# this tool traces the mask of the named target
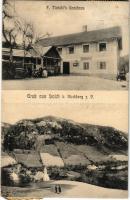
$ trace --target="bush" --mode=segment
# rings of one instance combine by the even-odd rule
[[[61,168],[56,166],[57,167],[49,167],[48,170],[49,175],[51,179],[57,180],[62,179],[66,177],[67,177],[66,174],[67,172],[65,168]]]

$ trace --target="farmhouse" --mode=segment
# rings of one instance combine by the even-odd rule
[[[87,31],[87,26],[84,26],[82,32],[78,33],[47,38],[41,40],[37,43],[45,47],[52,46],[56,46],[61,56],[62,60],[61,69],[61,73],[66,74],[72,74],[93,75],[109,78],[115,78],[117,74],[118,70],[120,54],[120,52],[122,48],[122,38],[121,31],[120,27],[112,27],[104,29],[89,31]]]

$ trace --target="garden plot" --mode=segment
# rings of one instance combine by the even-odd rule
[[[87,158],[88,156],[88,159],[93,161],[94,162],[98,162],[103,161],[109,159],[108,156],[109,155],[106,155],[98,150],[96,150],[98,149],[92,146],[84,145],[78,145],[74,148],[78,148],[76,149],[83,153]]]
[[[40,153],[41,159],[44,166],[49,167],[54,166],[63,167],[64,165],[64,163],[62,159],[61,158],[61,157],[50,155],[52,154],[46,153]]]
[[[49,145],[44,145],[40,154],[43,165],[48,166],[56,166],[63,167],[64,165],[64,163],[61,157],[60,156],[56,146],[51,144]]]
[[[54,144],[50,144],[48,145],[44,145],[41,150],[41,153],[48,153],[54,156],[60,156],[56,146]]]
[[[40,163],[40,155],[38,153],[34,153],[33,151],[31,152],[30,150],[30,153],[14,153],[15,158],[17,162],[22,164],[27,167],[38,167],[38,168],[43,166],[42,163],[41,161]]]
[[[77,150],[75,145],[71,144],[66,144],[62,142],[57,142],[56,144],[59,149],[61,156],[62,154],[62,159],[63,159],[65,164],[68,165],[86,165],[90,164],[90,161],[84,156],[82,152],[80,152]]]

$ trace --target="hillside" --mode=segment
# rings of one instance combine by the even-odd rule
[[[15,148],[32,149],[36,146],[36,140],[39,136],[43,135],[44,137],[46,134],[46,138],[43,137],[42,140],[46,141],[46,144],[54,143],[56,141],[65,142],[77,145],[86,145],[93,146],[96,148],[100,148],[100,151],[104,152],[104,148],[111,152],[115,153],[115,151],[126,151],[128,147],[127,134],[125,134],[121,131],[115,129],[111,127],[100,126],[85,124],[81,124],[71,121],[59,118],[51,117],[44,117],[46,118],[41,118],[33,120],[22,120],[11,126],[10,127],[7,131],[7,137],[11,140],[12,136],[14,141],[10,142],[11,146],[11,148]],[[5,141],[5,148],[6,146],[6,139]],[[10,149],[10,146],[6,147]],[[26,137],[26,141],[25,143],[25,139]],[[23,141],[24,139],[24,143],[23,145]],[[30,145],[28,144],[31,143]]]
[[[128,141],[127,134],[114,128],[110,127],[76,123],[75,121],[49,116],[41,118],[26,120],[26,119],[18,121],[17,123],[8,127],[7,131],[4,135],[3,147],[3,151],[7,152],[11,156],[16,160],[16,162],[21,164],[23,168],[36,167],[38,171],[41,166],[47,166],[49,175],[51,179],[61,179],[76,180],[106,187],[127,189],[127,173],[128,168],[127,157]],[[34,165],[30,165],[31,162]]]

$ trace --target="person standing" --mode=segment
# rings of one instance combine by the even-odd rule
[[[43,78],[47,78],[48,77],[48,73],[46,68],[43,69],[43,75],[42,73]]]
[[[55,193],[58,193],[57,189],[57,185],[55,185]]]
[[[58,187],[59,193],[61,193],[61,186],[59,184]]]

